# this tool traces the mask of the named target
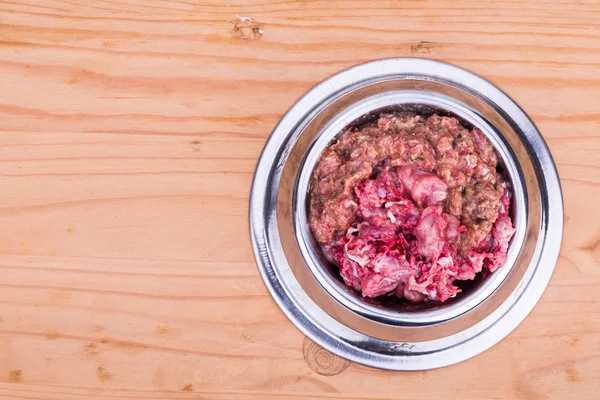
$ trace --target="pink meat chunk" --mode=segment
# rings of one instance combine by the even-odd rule
[[[436,204],[444,200],[448,194],[448,186],[442,179],[435,174],[426,172],[421,170],[410,167],[400,167],[397,171],[400,180],[414,201],[419,204],[426,205]]]
[[[446,235],[447,221],[442,215],[442,208],[438,206],[428,206],[422,213],[420,221],[414,230],[414,234],[417,239],[417,248],[418,254],[432,261],[436,261],[443,247],[446,243]]]

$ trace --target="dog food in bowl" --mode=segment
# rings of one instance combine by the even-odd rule
[[[454,117],[397,112],[380,114],[375,120],[346,130],[333,141],[321,155],[313,174],[310,186],[309,222],[311,230],[326,259],[337,266],[345,283],[366,297],[395,296],[416,303],[431,301],[444,302],[461,292],[454,281],[471,280],[484,268],[492,272],[506,263],[509,242],[515,231],[509,214],[510,194],[505,180],[497,169],[499,156],[480,129],[465,127]]]

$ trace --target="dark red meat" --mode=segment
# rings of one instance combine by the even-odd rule
[[[497,156],[490,143],[479,130],[463,128],[456,119],[434,115],[426,119],[414,114],[384,114],[376,121],[361,128],[346,132],[324,152],[315,170],[310,192],[310,226],[326,257],[340,268],[340,273],[346,284],[368,297],[392,294],[413,302],[444,301],[455,296],[460,290],[453,284],[457,280],[471,280],[485,267],[492,272],[506,262],[508,246],[514,231],[508,212],[510,199],[501,176],[496,172]]]

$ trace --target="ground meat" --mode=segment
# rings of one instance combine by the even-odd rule
[[[322,154],[311,180],[309,215],[311,229],[326,258],[338,266],[345,283],[368,297],[392,295],[414,302],[431,301],[445,301],[461,291],[452,283],[457,280],[472,280],[484,267],[492,272],[506,262],[508,244],[515,230],[508,214],[510,198],[502,177],[497,171],[497,154],[483,133],[476,128],[467,129],[455,118],[433,115],[428,117],[407,113],[381,114],[375,121],[342,133]]]

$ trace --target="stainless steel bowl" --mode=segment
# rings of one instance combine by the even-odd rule
[[[360,65],[335,75],[314,88],[292,107],[274,130],[264,150],[256,170],[250,205],[250,223],[253,246],[261,273],[274,298],[290,319],[309,337],[327,349],[350,360],[371,366],[399,370],[417,370],[435,368],[459,362],[475,355],[501,340],[525,318],[540,297],[553,272],[562,236],[563,208],[558,176],[549,151],[532,122],[514,102],[498,89],[478,76],[451,65],[423,59],[387,59]],[[324,261],[308,228],[306,198],[311,174],[321,152],[344,127],[369,118],[376,112],[391,108],[437,110],[454,116],[483,130],[501,156],[504,173],[510,181],[513,198],[511,214],[516,230],[509,249],[508,262],[494,273],[480,276],[454,299],[444,304],[432,303],[416,306],[364,298],[344,285],[336,268]]]

